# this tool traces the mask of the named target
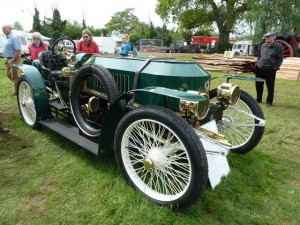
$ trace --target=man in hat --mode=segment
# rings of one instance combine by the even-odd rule
[[[271,107],[273,103],[274,93],[274,87],[276,75],[276,72],[280,67],[283,61],[283,52],[282,45],[275,41],[276,36],[276,32],[270,31],[264,35],[265,39],[265,43],[262,44],[261,47],[255,69],[255,73],[257,78],[265,79],[268,91],[267,100],[266,98],[267,107]],[[260,103],[262,102],[262,98],[264,86],[264,82],[256,82],[257,102]]]

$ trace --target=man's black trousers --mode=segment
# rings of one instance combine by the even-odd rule
[[[267,104],[271,104],[272,106],[274,95],[274,90],[276,74],[276,70],[272,69],[266,70],[264,70],[256,66],[255,69],[255,73],[257,78],[260,78],[265,79],[266,84],[268,91],[267,99],[266,100]],[[260,102],[262,101],[263,92],[264,88],[264,82],[256,82],[257,101]]]

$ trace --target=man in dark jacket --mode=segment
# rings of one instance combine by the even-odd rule
[[[276,74],[276,72],[280,67],[283,61],[283,52],[282,45],[275,41],[276,36],[276,32],[270,31],[264,35],[265,39],[265,43],[262,43],[255,69],[255,73],[257,78],[261,78],[265,79],[268,91],[268,95],[266,101],[268,107],[271,107],[273,103],[274,93],[274,89]],[[262,98],[264,86],[264,82],[256,82],[257,102],[262,103]]]

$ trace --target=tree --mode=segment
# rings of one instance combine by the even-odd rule
[[[181,30],[180,32],[185,41],[186,43],[187,41],[187,45],[190,45],[192,38],[193,35],[191,30]]]
[[[23,27],[20,22],[16,21],[14,22],[12,27],[17,30],[23,30]]]
[[[108,36],[108,32],[109,33],[107,29],[103,28],[99,29],[100,30],[99,34],[100,32],[100,36]]]
[[[42,30],[40,17],[39,19],[39,12],[36,7],[34,8],[35,12],[33,18],[33,23],[31,32],[41,32]]]
[[[51,25],[53,32],[53,36],[54,38],[58,38],[61,37],[66,26],[67,20],[62,21],[61,18],[59,10],[55,8],[53,11],[53,18],[51,24]]]
[[[74,40],[80,39],[82,34],[83,27],[78,23],[80,22],[74,21],[73,23],[67,22],[64,32],[65,36],[66,36]]]
[[[204,25],[205,26],[209,26],[214,23],[217,25],[219,32],[220,43],[229,43],[229,36],[232,31],[234,26],[236,22],[243,14],[251,9],[252,4],[253,0],[222,0],[218,1],[210,0],[172,0],[174,1],[166,0],[158,0],[158,3],[156,7],[156,12],[164,21],[168,21],[170,17],[174,22],[178,22],[180,27],[186,29],[199,28]]]
[[[47,18],[44,17],[44,19],[41,26],[41,33],[45,36],[53,38],[53,33],[51,25],[51,19]]]
[[[86,29],[87,25],[86,27],[86,22],[84,18],[82,24],[83,29]]]
[[[155,28],[155,32],[157,36],[153,37],[157,39],[162,39],[164,44],[164,46],[171,46],[169,45],[173,42],[171,32],[167,29],[166,25],[161,26],[163,27],[159,27],[159,26]]]
[[[115,30],[119,30],[121,33],[125,33],[129,34],[135,29],[136,25],[139,21],[137,17],[133,14],[134,9],[132,8],[128,8],[123,11],[117,12],[112,16],[110,21],[106,24],[105,23],[105,28],[109,31],[107,32],[111,32]]]
[[[206,27],[206,29],[203,25],[202,27],[194,31],[193,37],[194,36],[209,36],[209,37],[217,35],[218,34],[215,34],[213,30],[212,31],[211,27]]]
[[[157,33],[153,24],[151,20],[149,26],[149,38],[152,39],[156,37],[157,37]]]
[[[300,0],[278,0],[274,1],[266,0],[258,0],[254,6],[253,4],[253,10],[249,11],[246,15],[245,20],[253,30],[253,38],[255,41],[259,41],[263,35],[265,33],[271,30],[277,31],[277,32],[281,33],[289,29],[297,27],[299,33],[300,29]]]
[[[149,26],[143,22],[139,22],[135,25],[135,29],[130,32],[130,41],[134,44],[136,43],[141,39],[149,38]]]

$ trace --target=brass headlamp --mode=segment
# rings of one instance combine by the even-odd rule
[[[199,120],[203,119],[207,115],[209,108],[209,98],[207,94],[205,93],[200,93],[196,91],[188,91],[186,92],[204,96],[206,100],[195,102],[197,101],[192,101],[180,100],[180,102],[179,107],[181,112],[186,112],[191,113]]]
[[[239,99],[240,95],[240,90],[239,86],[229,83],[223,83],[219,85],[217,89],[217,99],[222,102],[224,102],[229,105],[230,104],[232,105],[236,104]]]
[[[85,112],[89,115],[91,113],[93,113],[97,111],[97,109],[98,111],[100,107],[99,100],[97,97],[94,96],[90,98],[87,104],[86,104],[82,106]]]

